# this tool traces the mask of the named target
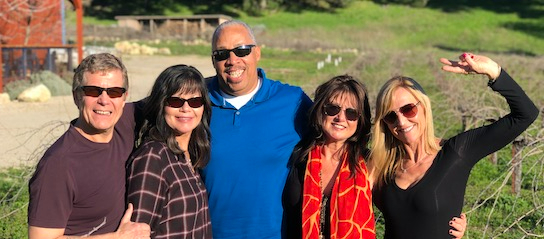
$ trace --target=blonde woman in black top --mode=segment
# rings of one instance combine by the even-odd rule
[[[459,57],[459,61],[453,61],[442,58],[443,70],[454,73],[486,75],[489,79],[489,87],[506,98],[512,112],[489,125],[467,131],[446,140],[441,140],[434,135],[431,106],[429,98],[417,82],[409,77],[396,77],[387,81],[378,94],[376,106],[371,154],[372,175],[374,180],[373,199],[377,207],[383,212],[386,227],[385,238],[426,238],[452,238],[448,233],[448,221],[461,213],[467,181],[471,170],[478,161],[487,155],[504,147],[524,131],[537,117],[538,109],[519,86],[497,63],[485,56],[465,53]]]

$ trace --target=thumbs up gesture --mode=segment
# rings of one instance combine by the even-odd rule
[[[145,239],[150,238],[151,229],[149,225],[145,223],[138,223],[130,221],[133,210],[133,206],[130,202],[126,211],[122,219],[118,229],[115,233],[117,238],[124,239]]]

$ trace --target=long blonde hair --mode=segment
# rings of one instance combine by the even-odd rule
[[[405,88],[419,101],[424,113],[426,120],[426,125],[422,129],[424,132],[422,138],[424,151],[429,154],[438,152],[441,148],[436,138],[434,132],[433,120],[430,100],[420,85],[414,80],[410,78],[402,76],[396,76],[387,81],[379,91],[376,102],[374,124],[372,135],[372,140],[370,158],[371,164],[373,167],[373,172],[375,185],[379,187],[391,182],[394,178],[395,172],[401,161],[407,153],[402,142],[393,136],[387,125],[382,119],[388,113],[392,104],[393,92],[399,88]]]

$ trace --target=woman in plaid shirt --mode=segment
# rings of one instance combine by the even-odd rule
[[[145,222],[151,226],[151,238],[212,238],[211,224],[209,213],[206,189],[197,170],[206,165],[209,160],[210,144],[210,136],[209,123],[211,112],[210,101],[202,74],[192,66],[176,65],[168,68],[161,73],[155,82],[144,108],[145,121],[140,133],[141,144],[131,157],[128,169],[128,201],[134,205],[134,212],[131,218],[136,222]]]

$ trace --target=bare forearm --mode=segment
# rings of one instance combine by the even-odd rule
[[[29,239],[75,239],[79,238],[100,239],[108,239],[119,238],[116,232],[99,235],[87,236],[73,236],[63,235],[65,230],[64,228],[46,228],[36,227],[30,226],[28,231],[29,235]]]

